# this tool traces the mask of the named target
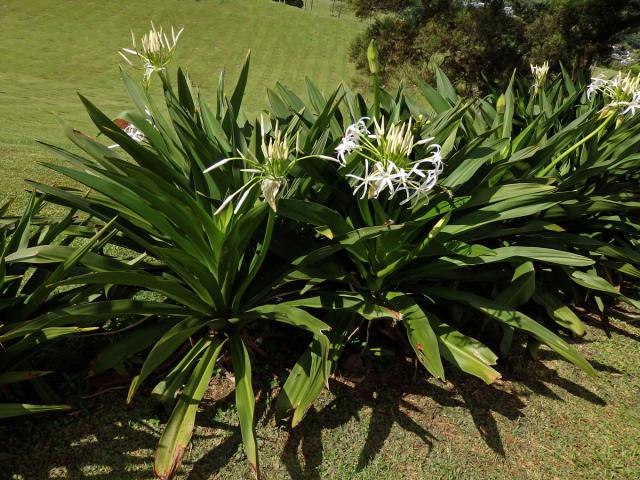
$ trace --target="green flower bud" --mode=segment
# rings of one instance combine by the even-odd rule
[[[506,102],[504,94],[502,94],[498,99],[496,104],[496,108],[497,112],[499,115],[503,115],[505,111],[506,106]]]
[[[378,56],[378,50],[376,45],[375,40],[372,39],[369,44],[367,54],[370,72],[375,75],[378,74],[379,69]]]

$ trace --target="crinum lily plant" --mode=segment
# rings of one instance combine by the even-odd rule
[[[342,85],[326,98],[312,82],[307,80],[307,102],[280,84],[269,91],[270,111],[254,121],[241,108],[248,75],[248,56],[230,96],[220,83],[216,102],[209,104],[181,69],[174,90],[167,71],[181,31],[169,38],[153,27],[141,45],[125,51],[142,61],[142,83],[123,72],[123,80],[133,104],[118,123],[81,98],[98,131],[119,146],[111,149],[98,139],[66,126],[65,132],[84,154],[47,146],[69,162],[48,166],[74,180],[81,187],[66,189],[30,182],[54,202],[88,214],[96,226],[109,226],[108,242],[120,252],[117,256],[87,252],[83,269],[71,269],[52,288],[82,285],[92,301],[72,303],[0,330],[0,340],[20,341],[61,328],[106,329],[107,320],[121,322],[118,339],[98,354],[91,367],[96,375],[117,366],[134,374],[127,400],[154,379],[152,394],[170,413],[155,456],[155,475],[165,480],[177,473],[193,432],[198,405],[221,358],[235,376],[236,404],[244,448],[254,476],[259,476],[252,367],[258,360],[255,338],[270,342],[273,332],[301,331],[307,349],[293,366],[276,402],[276,415],[299,423],[327,382],[347,343],[358,337],[365,356],[371,331],[378,330],[401,344],[434,378],[445,379],[445,361],[489,384],[499,379],[498,356],[524,344],[533,355],[541,343],[590,374],[595,371],[568,342],[567,334],[582,336],[584,327],[571,308],[581,300],[610,298],[635,304],[624,292],[624,278],[640,278],[638,199],[637,121],[626,121],[618,128],[591,133],[602,110],[601,96],[612,92],[596,81],[587,100],[585,84],[574,84],[566,72],[547,80],[546,66],[519,90],[513,80],[499,97],[468,102],[458,97],[450,81],[438,70],[438,88],[421,85],[425,108],[407,99],[402,88],[389,93],[378,86],[375,45],[368,50],[375,90],[373,103]],[[636,83],[619,80],[624,96],[613,99],[614,117],[634,115]],[[8,261],[60,262],[66,259],[41,249],[12,254]],[[166,104],[160,108],[149,93],[149,82],[159,77]]]
[[[332,345],[330,361],[333,367],[348,339],[360,328],[366,331],[379,326],[401,332],[422,365],[436,378],[445,379],[442,358],[490,384],[501,376],[493,367],[498,358],[490,348],[464,332],[474,315],[485,315],[502,329],[523,331],[589,372],[594,371],[572,347],[550,330],[516,309],[510,290],[497,299],[477,285],[469,270],[478,270],[478,280],[492,274],[503,275],[515,258],[531,256],[541,261],[588,265],[589,259],[569,254],[560,259],[552,250],[500,246],[509,237],[502,226],[504,218],[518,219],[549,207],[540,197],[550,190],[545,185],[498,183],[492,187],[485,183],[473,187],[468,181],[475,168],[497,154],[495,150],[473,141],[445,158],[443,144],[450,144],[456,122],[464,118],[469,106],[461,104],[414,124],[407,107],[392,105],[377,118],[369,119],[371,111],[353,112],[359,120],[347,126],[334,148],[340,165],[329,164],[304,199],[283,198],[278,209],[282,216],[315,225],[318,232],[332,238],[354,227],[359,229],[389,227],[382,234],[343,249],[349,261],[313,274],[316,286],[323,280],[325,288],[314,288],[301,298],[284,303],[293,306],[312,306],[333,313],[326,321],[332,326],[328,335]],[[313,341],[291,373],[277,402],[276,413],[279,419],[292,415],[292,425],[297,424],[323,386],[317,365],[320,351]],[[452,304],[467,312],[447,321]],[[475,240],[494,237],[495,248],[480,246]],[[466,164],[465,156],[475,160]],[[371,133],[367,124],[368,120],[373,126]]]

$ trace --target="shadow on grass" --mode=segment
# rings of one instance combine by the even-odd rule
[[[203,405],[205,410],[198,416],[198,425],[230,432],[229,435],[216,446],[205,454],[199,459],[192,463],[192,468],[187,478],[193,480],[208,479],[213,473],[221,470],[226,464],[230,462],[241,446],[242,439],[239,427],[209,417],[206,413],[209,407],[215,406],[216,409],[226,410],[234,406],[235,392],[231,391],[221,399],[217,400],[213,405]],[[255,412],[256,418],[261,418],[264,414],[266,406],[265,402],[257,400]],[[255,382],[254,387],[259,399],[263,397],[266,386],[261,380],[260,385],[256,387]]]
[[[366,439],[359,453],[356,471],[362,471],[371,463],[382,449],[394,425],[398,424],[402,429],[415,435],[423,441],[429,453],[437,439],[421,421],[434,419],[443,408],[463,407],[470,413],[478,432],[488,446],[500,455],[504,455],[504,449],[494,414],[498,413],[512,420],[523,416],[522,409],[524,405],[517,396],[498,390],[472,378],[453,372],[449,379],[449,389],[431,382],[424,381],[412,382],[410,376],[411,364],[405,364],[368,375],[362,383],[345,382],[337,380],[331,381],[330,388],[335,398],[330,403],[319,410],[311,409],[301,424],[291,431],[281,458],[292,478],[318,479],[318,468],[323,462],[322,432],[339,427],[354,419],[359,420],[363,408],[369,408],[371,412]],[[433,401],[427,408],[414,404],[407,397],[429,399]],[[304,461],[304,467],[300,459],[299,450]]]
[[[370,420],[367,437],[358,457],[357,471],[361,471],[372,461],[383,446],[394,424],[399,424],[403,429],[416,435],[431,449],[433,439],[437,440],[428,430],[411,418],[407,410],[422,411],[402,398],[407,394],[418,392],[415,388],[401,389],[397,383],[391,385],[387,382],[386,388],[375,388],[380,385],[379,378],[371,379],[353,386],[335,380],[331,382],[330,388],[335,397],[330,403],[319,410],[310,409],[302,423],[291,431],[282,453],[281,458],[292,478],[319,479],[318,469],[323,460],[322,432],[340,427],[353,419],[360,421],[360,413],[365,406],[371,409]],[[304,469],[299,460],[297,451],[300,450],[304,459]]]
[[[146,420],[153,414],[144,406],[124,406],[124,399],[112,395],[101,398],[101,403],[92,402],[85,409],[72,415],[24,418],[19,424],[17,418],[0,426],[0,449],[12,456],[0,464],[0,478],[33,479],[66,478],[129,479],[144,480],[154,478],[146,466],[152,462],[153,448],[159,437],[160,426]]]
[[[379,455],[395,425],[417,437],[424,443],[427,456],[439,439],[430,431],[431,423],[446,409],[464,409],[470,416],[480,438],[498,455],[506,456],[497,415],[515,421],[524,416],[525,398],[533,392],[557,401],[565,401],[558,393],[565,392],[599,406],[605,405],[605,401],[587,388],[561,375],[541,362],[529,362],[521,358],[518,367],[507,373],[504,382],[491,386],[453,369],[447,372],[448,382],[444,384],[418,376],[417,380],[412,379],[413,363],[397,360],[374,366],[364,379],[352,380],[340,376],[330,381],[330,394],[324,394],[316,409],[310,409],[302,423],[284,435],[284,445],[277,445],[275,453],[291,479],[320,479],[325,453],[322,434],[355,420],[362,423],[362,430],[366,429],[365,442],[354,446],[344,454],[353,457],[356,471],[362,471]],[[59,468],[66,468],[67,478],[152,479],[153,455],[161,429],[159,418],[167,420],[150,402],[139,402],[134,406],[124,406],[122,395],[109,394],[89,403],[76,417],[65,416],[35,419],[0,426],[0,450],[15,455],[0,465],[2,471],[20,475],[24,478],[56,478],[50,473]],[[204,453],[195,460],[188,451],[182,475],[192,480],[215,477],[230,462],[244,462],[241,446],[241,437],[232,414],[219,416],[216,411],[233,410],[234,394],[232,390],[211,404],[204,404],[197,418],[199,429],[194,436]],[[280,435],[269,423],[270,377],[264,372],[256,372],[253,385],[257,394],[256,416],[259,420],[258,437],[267,443]],[[619,372],[614,368],[595,362],[597,370],[613,373]],[[544,360],[556,360],[556,354],[546,351],[541,353]],[[207,445],[210,439],[214,446]]]
[[[361,471],[374,460],[384,446],[394,424],[415,435],[423,441],[429,453],[437,439],[424,425],[425,413],[428,418],[430,413],[406,399],[417,396],[431,400],[432,420],[445,408],[462,407],[470,414],[478,434],[490,449],[500,456],[506,455],[496,416],[500,415],[514,422],[525,416],[523,411],[525,404],[522,397],[531,395],[506,391],[497,386],[489,386],[474,378],[457,371],[448,372],[448,386],[422,380],[410,382],[410,364],[404,364],[399,368],[393,367],[367,376],[362,383],[356,384],[334,380],[330,382],[330,389],[335,398],[329,404],[318,410],[311,409],[301,424],[291,431],[281,456],[291,478],[315,480],[319,478],[319,468],[323,462],[322,433],[345,424],[354,418],[359,421],[363,407],[371,410],[367,436],[358,456],[357,471]],[[603,406],[607,403],[594,392],[560,375],[540,362],[527,362],[526,373],[511,375],[506,379],[509,383],[516,382],[537,394],[558,401],[565,400],[550,387],[554,387],[573,396],[581,398],[597,406]],[[617,369],[596,362],[597,370],[615,373]],[[555,354],[549,354],[550,359],[555,359]]]
[[[587,325],[603,331],[607,338],[612,339],[612,333],[640,342],[640,335],[620,327],[624,324],[633,325],[640,324],[640,317],[637,313],[626,310],[619,306],[614,307],[608,307],[603,314],[592,308],[576,308],[576,311],[581,314],[580,319]],[[621,326],[616,325],[610,320],[612,315],[616,318],[617,322],[621,323]]]

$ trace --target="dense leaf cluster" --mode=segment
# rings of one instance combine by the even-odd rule
[[[636,0],[517,0],[513,1],[491,0],[482,2],[457,0],[444,2],[437,0],[407,1],[379,0],[351,0],[357,15],[375,17],[367,29],[353,44],[352,56],[360,68],[367,70],[363,47],[373,38],[377,41],[383,54],[382,72],[388,77],[415,78],[431,81],[435,78],[435,67],[439,67],[456,80],[458,88],[468,93],[481,93],[485,88],[485,78],[505,86],[514,68],[527,69],[530,63],[538,64],[548,60],[554,65],[561,63],[572,67],[574,71],[588,69],[595,61],[608,59],[613,44],[620,40],[620,35],[640,27],[640,3]]]
[[[134,358],[143,359],[129,390],[129,402],[142,385],[155,381],[152,394],[171,414],[155,455],[155,473],[162,479],[176,473],[191,437],[197,410],[219,358],[226,355],[235,374],[236,402],[245,451],[255,476],[259,472],[252,379],[252,339],[274,329],[300,329],[308,334],[308,349],[299,359],[290,359],[292,370],[275,404],[276,418],[300,422],[336,367],[348,339],[381,327],[410,348],[429,374],[444,380],[448,363],[491,384],[500,377],[499,357],[524,344],[533,355],[541,344],[593,375],[593,367],[571,346],[571,337],[584,335],[584,327],[572,308],[588,302],[601,309],[616,301],[639,306],[636,279],[640,277],[639,119],[631,116],[602,115],[603,98],[586,96],[584,79],[574,82],[564,69],[552,82],[533,90],[527,81],[512,77],[507,89],[471,102],[460,97],[444,73],[436,69],[436,88],[419,81],[421,101],[410,100],[401,88],[393,92],[377,89],[373,104],[342,85],[327,97],[308,80],[306,101],[281,84],[268,90],[269,108],[260,119],[250,120],[241,109],[249,63],[248,59],[230,96],[221,82],[215,100],[208,104],[181,70],[173,87],[167,72],[160,72],[165,105],[160,106],[144,88],[124,72],[123,80],[134,106],[115,123],[87,99],[81,98],[95,126],[118,148],[112,148],[66,125],[64,130],[83,155],[47,145],[67,162],[47,166],[82,185],[70,190],[31,181],[35,195],[23,217],[3,220],[1,226],[0,297],[2,357],[0,382],[27,380],[42,373],[29,370],[29,355],[57,338],[90,330],[105,330],[109,320],[118,320],[119,339],[97,354],[91,366],[94,373],[132,368]],[[353,177],[364,177],[362,151],[353,147],[342,162],[330,161],[350,125],[362,119],[362,124],[408,125],[415,144],[409,155],[426,156],[424,138],[440,146],[445,168],[425,201],[402,203],[402,195],[353,195]],[[266,163],[279,131],[295,143],[282,161],[295,161],[268,204],[265,188],[249,190],[241,204],[219,207],[257,174],[240,161],[219,162],[232,157]],[[69,209],[68,217],[54,221],[36,214],[42,198]],[[0,406],[4,416],[38,408],[11,405]],[[128,122],[144,135],[132,138],[121,126]],[[212,163],[220,166],[204,174]]]

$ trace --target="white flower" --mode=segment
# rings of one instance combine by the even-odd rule
[[[549,64],[547,60],[542,65],[538,66],[536,65],[530,64],[531,71],[534,78],[533,86],[535,91],[536,92],[546,84],[546,81],[549,70]]]
[[[266,178],[261,182],[261,187],[262,193],[264,198],[275,213],[277,207],[277,200],[281,192],[286,186],[287,182],[286,178],[276,179]]]
[[[373,197],[376,198],[386,189],[388,189],[390,193],[389,198],[393,198],[396,192],[395,181],[398,177],[398,168],[391,160],[386,166],[381,163],[383,162],[377,162],[374,166],[376,172],[373,183],[374,190]]]
[[[422,199],[427,200],[429,192],[433,189],[437,180],[437,176],[433,176],[422,182],[415,185],[411,191],[411,194],[404,200],[399,204],[403,205],[411,202],[416,203]]]
[[[634,92],[634,93],[631,101],[627,102],[626,107],[622,112],[623,116],[630,112],[631,116],[635,115],[635,111],[640,108],[640,91]]]
[[[429,191],[433,189],[444,167],[442,160],[440,144],[431,143],[434,138],[426,138],[415,141],[412,126],[412,120],[385,128],[384,119],[379,123],[374,119],[374,133],[369,133],[363,128],[357,128],[357,124],[349,125],[343,139],[344,149],[337,149],[339,153],[348,149],[347,141],[355,142],[353,137],[358,133],[357,146],[349,151],[357,150],[363,160],[362,169],[364,174],[349,173],[344,176],[353,181],[353,193],[361,198],[377,198],[386,191],[390,200],[402,192],[405,197],[400,203],[400,206],[410,202],[415,204],[422,199],[426,199]],[[414,151],[423,149],[425,156],[414,158]],[[340,162],[344,167],[344,161]]]
[[[255,153],[250,151],[246,154],[238,151],[239,156],[222,159],[204,170],[204,173],[211,172],[231,162],[239,161],[247,165],[239,170],[250,175],[246,183],[225,198],[214,214],[217,214],[224,210],[236,197],[242,193],[234,209],[234,213],[237,213],[255,187],[259,186],[263,197],[273,211],[277,211],[277,201],[284,193],[288,185],[288,176],[297,162],[313,157],[317,157],[335,161],[333,158],[320,155],[313,155],[297,157],[293,154],[299,153],[298,136],[295,137],[295,142],[289,137],[288,132],[282,133],[276,122],[271,135],[268,135],[265,126],[264,118],[261,117],[260,127],[261,131],[261,142],[260,151],[262,155],[260,159]]]
[[[353,192],[355,196],[362,188],[362,194],[361,199],[364,199],[367,195],[371,186],[376,179],[375,175],[369,173],[369,160],[365,158],[364,163],[364,176],[361,177],[353,174],[348,174],[344,176],[355,179],[358,182],[356,187]]]
[[[600,91],[609,81],[601,77],[593,77],[591,82],[586,91],[588,100],[591,100],[594,94]]]
[[[620,71],[616,76],[610,79],[606,79],[602,77],[594,77],[591,83],[587,88],[587,97],[590,101],[596,93],[602,95],[607,103],[601,112],[605,115],[615,112],[620,116],[631,115],[635,115],[636,110],[640,109],[640,75],[634,77],[628,74],[624,77]]]
[[[180,29],[177,33],[171,27],[171,38],[168,37],[161,27],[159,32],[151,21],[151,30],[141,38],[141,49],[137,49],[134,33],[131,31],[132,41],[132,48],[125,48],[121,49],[120,54],[128,64],[133,65],[133,63],[126,55],[132,55],[136,57],[141,61],[144,72],[143,78],[146,85],[148,85],[152,74],[166,69],[167,65],[171,62],[179,39],[184,29]]]
[[[365,136],[370,135],[365,122],[369,117],[362,117],[356,122],[348,126],[341,142],[336,148],[337,154],[337,158],[340,164],[344,166],[345,164],[345,157],[355,150],[360,146],[360,139]]]

